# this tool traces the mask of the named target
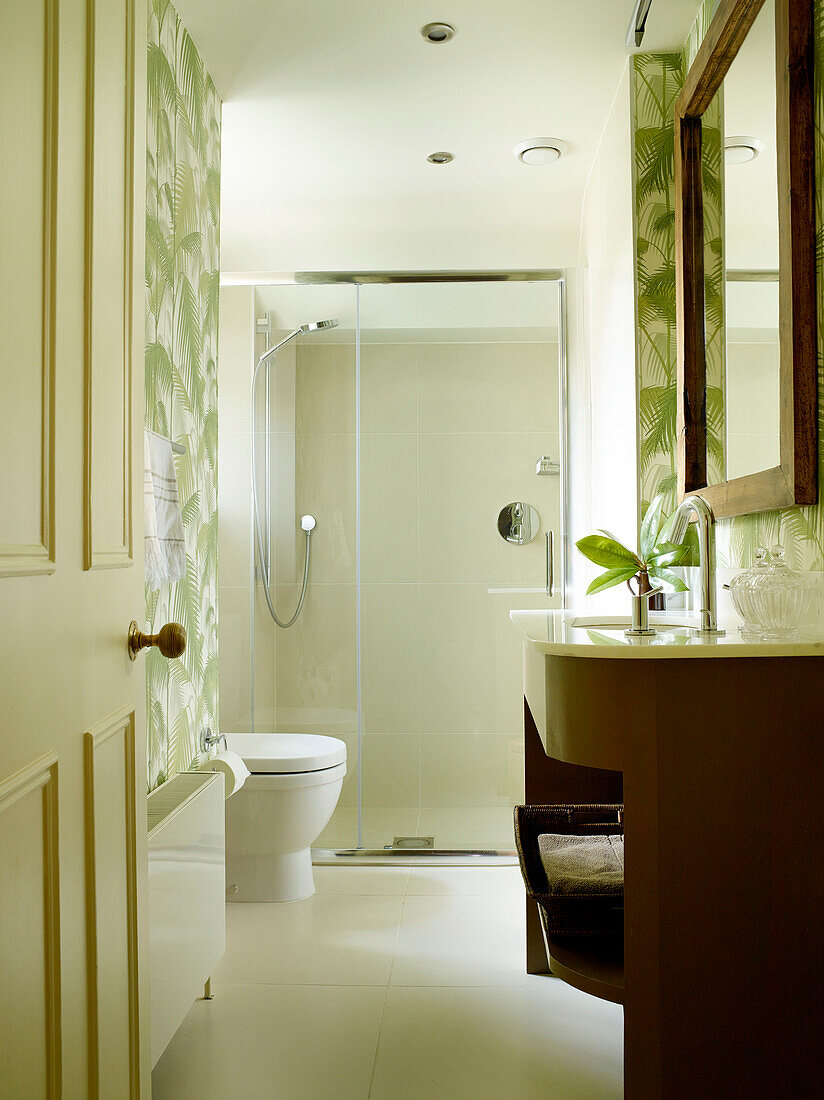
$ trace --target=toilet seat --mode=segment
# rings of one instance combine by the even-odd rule
[[[309,774],[337,768],[344,764],[344,775],[347,752],[346,744],[338,738],[323,735],[307,734],[277,734],[227,733],[228,749],[240,755],[252,775],[286,775]]]

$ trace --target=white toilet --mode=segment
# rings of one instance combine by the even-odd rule
[[[342,740],[324,735],[227,733],[228,749],[240,755],[251,774],[241,789],[226,802],[226,879],[228,900],[265,902],[301,900],[315,893],[310,847],[329,821],[339,799],[346,770],[346,745]]]

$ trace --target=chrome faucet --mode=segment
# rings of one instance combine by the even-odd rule
[[[715,518],[711,508],[703,498],[697,495],[690,495],[685,497],[669,521],[669,529],[665,536],[668,542],[681,545],[685,540],[690,519],[694,516],[698,528],[701,580],[701,626],[699,632],[703,634],[722,635],[726,632],[717,628],[716,591],[716,577]]]

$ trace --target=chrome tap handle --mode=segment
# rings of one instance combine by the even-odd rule
[[[649,599],[664,589],[659,585],[646,592],[637,593],[630,591],[632,599],[632,607],[631,628],[625,631],[626,635],[632,637],[641,636],[645,637],[654,635],[655,631],[649,626]]]
[[[223,741],[224,750],[228,752],[228,745],[225,733],[221,733],[217,735],[213,735],[211,728],[208,727],[201,731],[200,740],[200,744],[201,752],[207,753],[216,745]]]

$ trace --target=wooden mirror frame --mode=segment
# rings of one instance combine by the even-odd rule
[[[709,486],[707,480],[706,369],[703,200],[702,189],[702,116],[709,107],[765,0],[721,0],[675,106],[676,278],[677,314],[677,469],[679,498],[699,492],[719,518],[816,502],[818,457],[816,339],[813,47],[813,0],[775,0],[776,36],[777,173],[779,234],[780,466]]]

